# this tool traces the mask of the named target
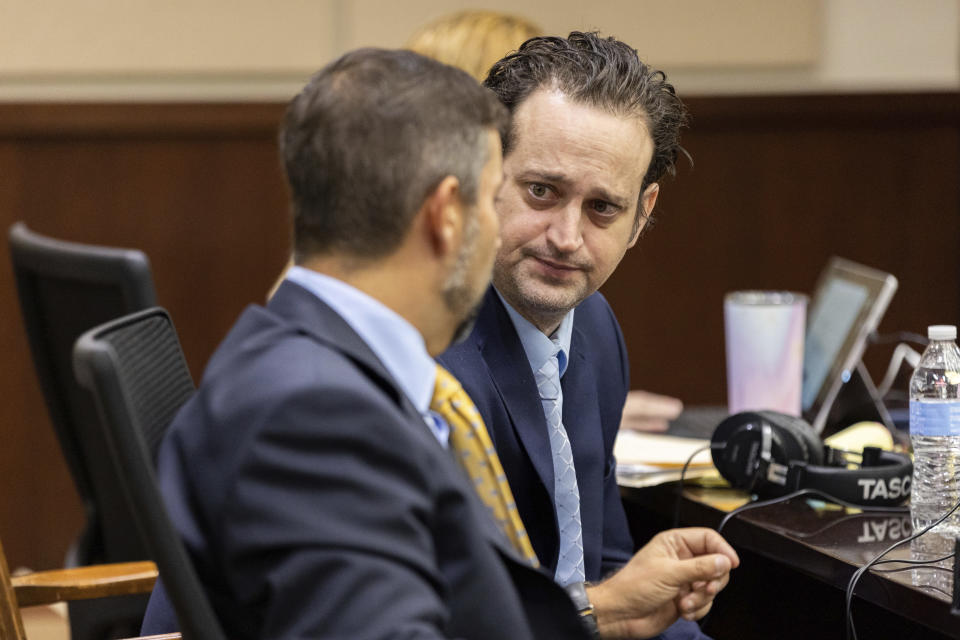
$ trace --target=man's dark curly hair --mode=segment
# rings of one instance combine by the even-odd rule
[[[531,94],[539,89],[557,90],[572,99],[617,115],[641,117],[649,130],[654,146],[654,153],[644,179],[641,191],[667,174],[675,175],[677,155],[687,153],[679,144],[679,131],[687,124],[688,112],[662,71],[652,69],[640,60],[636,50],[613,38],[602,38],[598,34],[574,31],[567,37],[537,37],[527,40],[519,49],[494,64],[484,82],[512,112]],[[504,153],[509,153],[516,134],[512,127],[503,141]]]

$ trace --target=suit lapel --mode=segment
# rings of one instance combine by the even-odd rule
[[[554,500],[554,472],[548,431],[535,379],[522,345],[511,320],[502,302],[492,287],[488,291],[477,324],[477,343],[482,357],[488,368],[492,383],[496,389],[510,418],[515,434],[528,456],[538,476],[543,483],[552,501]]]
[[[563,397],[563,424],[570,440],[577,470],[586,468],[588,454],[602,444],[602,436],[599,403],[595,388],[595,375],[590,368],[589,355],[582,347],[584,343],[584,335],[578,327],[575,317],[570,350],[570,363],[562,379]],[[589,479],[577,473],[582,495],[586,495],[585,490]]]

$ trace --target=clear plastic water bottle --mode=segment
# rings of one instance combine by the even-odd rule
[[[941,517],[960,501],[960,350],[955,342],[957,333],[956,326],[935,325],[928,328],[929,343],[910,380],[910,433],[914,456],[914,467],[911,494],[911,515],[914,532],[918,532]],[[925,547],[940,547],[952,551],[953,539],[960,534],[960,509],[950,518],[922,538]]]

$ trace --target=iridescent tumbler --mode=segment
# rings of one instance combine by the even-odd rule
[[[743,411],[769,409],[796,416],[800,416],[804,344],[804,335],[807,297],[798,293],[775,291],[737,291],[725,295],[724,307],[728,396],[728,409],[731,414]]]

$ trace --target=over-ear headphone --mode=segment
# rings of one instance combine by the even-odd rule
[[[814,489],[847,502],[865,506],[891,506],[899,504],[909,497],[913,464],[908,456],[881,450],[874,447],[865,447],[859,469],[847,469],[843,452],[825,446],[809,424],[799,418],[772,411],[756,411],[735,414],[721,421],[711,439],[712,455],[716,469],[734,486],[765,497],[775,497],[805,488]]]

